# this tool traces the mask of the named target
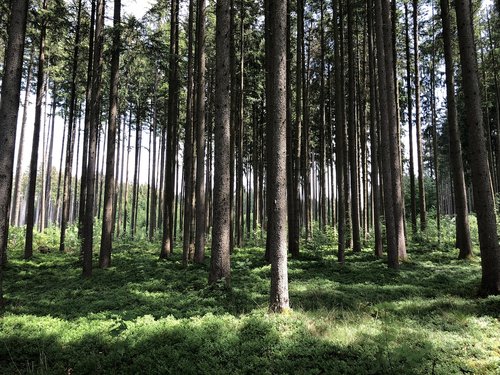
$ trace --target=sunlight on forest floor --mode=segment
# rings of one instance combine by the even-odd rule
[[[349,253],[345,266],[338,265],[334,250],[325,246],[305,249],[301,258],[289,261],[291,313],[283,316],[267,314],[270,268],[263,260],[263,249],[258,247],[237,250],[232,259],[232,287],[229,291],[222,285],[207,287],[208,264],[182,268],[179,251],[168,261],[158,260],[158,245],[128,240],[116,243],[112,267],[107,270],[95,269],[92,279],[83,281],[76,251],[61,255],[55,250],[48,254],[37,253],[31,262],[22,261],[19,246],[11,246],[4,284],[8,304],[0,323],[0,373],[58,373],[231,374],[248,373],[271,374],[285,373],[412,374],[500,374],[500,297],[478,299],[475,295],[480,278],[479,259],[463,262],[456,259],[456,251],[448,245],[439,250],[423,242],[409,246],[410,260],[397,272],[387,269],[383,260],[377,260],[368,249],[360,254]]]

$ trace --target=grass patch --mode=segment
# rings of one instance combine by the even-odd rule
[[[0,319],[0,373],[77,374],[292,374],[500,374],[500,297],[477,299],[475,294],[480,278],[479,259],[466,262],[456,260],[456,254],[445,245],[438,248],[419,244],[409,248],[410,260],[397,272],[388,269],[383,261],[375,259],[368,249],[360,254],[349,253],[346,265],[336,263],[336,255],[328,246],[308,247],[299,259],[289,259],[291,313],[281,316],[267,314],[270,268],[263,260],[263,249],[258,247],[239,249],[233,254],[231,290],[221,286],[207,287],[208,264],[183,268],[179,252],[166,262],[158,259],[159,244],[121,242],[117,241],[113,257],[113,266],[107,270],[95,269],[92,279],[82,279],[77,252],[38,254],[30,261],[22,261],[20,247],[11,246],[4,282],[5,295],[9,303]]]

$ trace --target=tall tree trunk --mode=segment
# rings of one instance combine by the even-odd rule
[[[157,162],[157,137],[156,137],[158,125],[158,99],[156,94],[158,83],[158,72],[156,72],[155,83],[154,107],[153,110],[153,122],[150,136],[152,139],[152,172],[150,177],[151,197],[149,209],[149,231],[148,236],[150,241],[153,241],[155,236],[157,221],[156,209],[157,205],[157,190],[156,186]]]
[[[174,223],[173,210],[175,187],[175,180],[176,150],[178,118],[178,102],[179,80],[178,65],[179,37],[179,0],[172,0],[171,5],[170,36],[169,80],[168,107],[166,165],[164,188],[163,217],[163,232],[160,258],[164,259],[170,256],[173,250],[174,241],[173,236],[173,227]]]
[[[377,93],[376,72],[376,58],[374,50],[373,11],[373,0],[369,0],[368,5],[368,39],[369,61],[370,91],[370,134],[371,156],[371,181],[372,185],[374,232],[375,236],[374,251],[375,255],[380,258],[383,254],[383,247],[382,232],[380,220],[381,214],[381,199],[379,179],[379,136],[378,117],[377,113],[378,105],[376,97]]]
[[[397,111],[396,98],[396,92],[397,88],[395,84],[394,69],[395,64],[393,52],[392,39],[393,30],[390,16],[388,0],[383,0],[383,6],[384,30],[386,45],[386,73],[389,117],[390,155],[393,192],[392,198],[394,201],[394,220],[397,248],[397,257],[401,260],[406,260],[407,256],[406,247],[404,213],[404,200],[402,184],[402,169],[400,143],[399,118]]]
[[[414,159],[413,125],[412,121],[413,117],[412,84],[411,86],[411,62],[410,39],[410,33],[408,11],[408,4],[404,3],[405,15],[405,31],[406,73],[407,75],[406,82],[408,117],[409,150],[409,168],[410,190],[410,209],[412,232],[415,235],[417,231],[416,201],[415,184]]]
[[[266,56],[267,67],[269,71],[269,97],[268,128],[267,134],[269,147],[267,154],[268,168],[267,172],[268,198],[268,229],[267,250],[270,256],[271,270],[270,312],[283,312],[289,309],[288,277],[287,266],[287,202],[286,179],[286,48],[286,2],[279,0],[269,0],[269,37],[266,41],[269,45],[267,51],[272,54]]]
[[[487,155],[486,142],[484,136],[483,119],[481,107],[480,87],[471,11],[469,1],[463,0],[456,0],[455,7],[457,16],[458,38],[460,50],[460,57],[462,72],[462,83],[465,96],[465,106],[470,146],[469,151],[469,159],[471,164],[474,204],[477,214],[482,270],[481,295],[495,295],[500,294],[500,249],[496,226],[495,206]]]
[[[216,63],[215,96],[215,124],[214,193],[213,202],[214,206],[213,219],[212,244],[209,283],[214,283],[223,278],[228,285],[230,279],[230,220],[231,216],[230,209],[230,136],[230,113],[231,101],[229,96],[231,83],[230,60],[230,0],[217,0],[216,5]]]
[[[349,155],[351,190],[351,222],[352,232],[353,252],[361,252],[360,228],[359,207],[359,203],[358,168],[357,163],[358,157],[357,149],[358,145],[357,138],[357,131],[358,123],[356,119],[355,67],[354,30],[353,31],[354,18],[353,10],[354,4],[354,0],[348,0],[348,28],[347,32],[348,42],[348,103],[349,147]]]
[[[21,129],[17,159],[13,197],[13,204],[11,214],[10,224],[20,226],[19,221],[20,201],[21,195],[19,191],[21,179],[24,144],[25,132],[29,102],[29,95],[31,87],[32,70],[34,50],[33,45],[31,48],[27,71],[27,75],[22,118]]]
[[[46,214],[44,218],[43,227],[46,228],[48,227],[50,220],[51,195],[52,175],[52,161],[54,142],[55,118],[56,114],[57,100],[57,87],[54,81],[52,92],[52,113],[50,129],[50,139],[48,147],[46,172],[45,187],[43,197],[45,201]],[[65,126],[63,123],[63,127]]]
[[[194,259],[196,263],[203,263],[204,259],[205,245],[206,216],[205,193],[205,99],[205,6],[205,0],[197,0],[197,57],[196,61],[197,65],[197,74],[196,87],[197,91],[196,110],[196,135],[197,139],[196,144],[197,148],[196,187],[196,226],[195,255]]]
[[[11,16],[9,21],[7,46],[5,56],[4,75],[2,79],[2,84],[0,106],[0,141],[2,145],[0,149],[0,307],[4,305],[3,292],[3,267],[6,263],[9,222],[9,208],[11,200],[12,179],[15,148],[16,132],[21,85],[24,47],[27,20],[28,0],[11,1]]]
[[[32,147],[32,151],[30,165],[28,195],[27,204],[26,229],[24,259],[30,259],[33,254],[33,234],[35,215],[35,197],[39,142],[40,135],[41,121],[43,100],[45,91],[45,45],[47,22],[45,13],[43,14],[40,35],[39,54],[38,63],[36,100]],[[47,8],[47,0],[43,0],[42,11],[45,12]]]
[[[345,128],[344,121],[344,114],[342,96],[343,88],[341,54],[339,28],[338,18],[339,14],[338,9],[338,0],[332,1],[333,13],[333,33],[335,42],[334,47],[335,71],[335,94],[336,144],[336,175],[338,191],[337,192],[338,199],[337,210],[338,210],[337,217],[338,245],[337,249],[338,253],[338,262],[343,263],[345,259],[345,210],[344,169]]]
[[[459,259],[469,259],[472,255],[472,247],[468,217],[468,213],[466,187],[462,158],[462,154],[460,134],[457,117],[457,109],[455,95],[454,68],[452,45],[451,16],[449,10],[449,0],[440,0],[441,14],[443,29],[444,52],[446,73],[447,103],[450,156],[451,171],[453,182],[453,192],[455,200],[456,220],[456,246],[459,250]]]
[[[184,174],[185,190],[183,232],[183,264],[186,265],[193,258],[194,252],[194,233],[193,222],[195,183],[195,160],[194,155],[195,149],[194,126],[194,116],[193,114],[194,100],[193,44],[193,15],[194,1],[190,0],[189,5],[188,38],[187,87],[186,119],[185,132],[184,157]]]
[[[91,12],[89,34],[88,59],[87,70],[86,93],[86,99],[85,114],[82,153],[82,167],[80,183],[80,200],[78,226],[78,236],[81,240],[84,234],[83,231],[85,219],[85,207],[87,188],[88,160],[89,150],[89,140],[92,98],[93,71],[94,53],[94,40],[95,26],[96,0],[91,0]]]
[[[420,92],[419,51],[419,46],[418,9],[418,0],[413,0],[413,38],[414,60],[414,75],[415,97],[415,117],[416,129],[417,151],[418,176],[419,198],[420,224],[420,228],[423,232],[427,227],[426,213],[426,208],[425,189],[423,171],[423,161],[422,138]]]
[[[326,188],[325,149],[326,139],[325,135],[326,125],[326,113],[325,102],[326,98],[325,91],[325,54],[326,52],[324,22],[324,1],[321,0],[320,5],[320,102],[319,147],[319,208],[320,211],[319,220],[321,230],[325,232],[326,226]]]
[[[93,235],[94,213],[95,184],[96,176],[96,166],[97,160],[96,156],[97,144],[97,136],[100,117],[100,104],[102,96],[102,91],[101,83],[103,63],[104,20],[105,4],[105,0],[98,0],[96,11],[96,23],[93,60],[92,89],[91,102],[89,136],[89,147],[87,169],[86,198],[85,201],[85,217],[83,229],[83,245],[82,249],[83,257],[83,277],[90,277],[92,273]]]
[[[119,75],[120,53],[120,34],[121,12],[121,0],[114,0],[113,42],[112,51],[110,89],[110,107],[109,111],[106,165],[106,171],[104,193],[104,203],[100,251],[99,264],[100,268],[107,268],[111,265],[112,239],[114,224],[113,206],[115,195],[115,181],[114,177],[115,169],[115,156],[117,125],[119,104],[118,91]]]
[[[385,220],[387,241],[388,263],[389,267],[394,268],[399,268],[397,234],[395,223],[395,216],[393,196],[393,188],[392,181],[393,177],[391,165],[389,118],[388,107],[394,103],[388,99],[386,73],[387,69],[392,70],[392,66],[386,64],[386,55],[388,51],[385,46],[384,23],[382,5],[382,0],[375,0],[376,23],[376,37],[378,64],[379,94],[381,121],[381,147],[383,179],[385,214]]]

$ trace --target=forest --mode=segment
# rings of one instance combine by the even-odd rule
[[[500,374],[500,222],[500,4],[499,0],[148,0],[0,0],[0,374]]]

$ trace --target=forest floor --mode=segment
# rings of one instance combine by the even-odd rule
[[[4,275],[4,290],[8,303],[0,319],[0,374],[353,374],[500,374],[500,297],[476,298],[480,277],[479,257],[466,262],[457,260],[457,252],[448,244],[437,246],[423,240],[409,244],[410,259],[397,272],[388,269],[383,260],[376,259],[368,248],[359,254],[348,253],[345,265],[338,265],[333,247],[314,243],[303,250],[301,258],[289,260],[290,297],[292,309],[286,316],[267,313],[270,267],[263,260],[263,248],[258,246],[239,249],[233,254],[231,288],[222,285],[207,287],[208,265],[182,267],[179,251],[168,261],[158,260],[158,244],[130,240],[116,242],[112,268],[105,270],[95,269],[91,279],[82,279],[77,251],[59,254],[56,246],[48,255],[37,252],[31,261],[23,261],[19,243],[11,242],[8,265]]]

